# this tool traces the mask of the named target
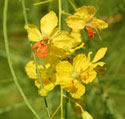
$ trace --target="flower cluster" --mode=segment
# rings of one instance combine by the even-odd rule
[[[106,63],[98,61],[104,57],[104,56],[107,50],[107,48],[100,48],[95,55],[93,59],[91,59],[91,56],[92,52],[89,52],[87,56],[85,55],[87,54],[75,54],[75,51],[81,48],[84,48],[85,46],[81,36],[81,30],[85,28],[88,32],[90,38],[93,38],[98,29],[104,29],[108,27],[108,24],[101,20],[94,17],[96,10],[93,6],[84,6],[82,7],[77,9],[73,15],[70,15],[65,19],[67,24],[71,30],[70,34],[68,31],[64,30],[60,30],[58,27],[58,19],[54,11],[51,11],[43,17],[41,18],[40,23],[40,32],[39,30],[36,26],[31,24],[27,24],[25,27],[28,33],[28,39],[34,43],[31,48],[35,50],[35,54],[37,58],[41,58],[44,63],[44,64],[40,62],[37,62],[37,66],[33,60],[26,64],[25,69],[26,72],[29,78],[34,79],[35,84],[39,90],[39,94],[44,97],[47,96],[49,91],[53,90],[55,86],[60,85],[62,89],[63,89],[70,93],[70,94],[73,98],[78,99],[85,93],[85,86],[93,81],[97,77],[97,73],[95,69],[99,66],[103,67],[102,66]],[[69,59],[69,55],[72,55],[74,57],[73,60]],[[38,71],[37,73],[37,68],[38,66]],[[39,76],[38,74],[39,71]]]

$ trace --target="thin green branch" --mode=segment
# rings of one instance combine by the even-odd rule
[[[13,77],[14,82],[17,87],[25,102],[28,107],[32,112],[37,119],[40,119],[39,115],[37,114],[29,102],[22,89],[18,81],[13,67],[12,64],[9,51],[9,46],[7,32],[7,14],[8,4],[8,0],[5,0],[4,8],[3,13],[3,31],[4,35],[5,47],[7,56],[8,62],[10,69],[11,73]]]
[[[96,30],[99,40],[102,40],[101,36],[97,28]]]
[[[61,30],[61,20],[62,18],[61,19],[62,8],[61,4],[63,4],[61,2],[63,1],[59,0],[58,1],[59,13],[59,30]]]
[[[63,89],[61,87],[61,119],[65,119],[63,117]]]
[[[61,104],[59,104],[59,105],[51,117],[53,119],[53,118],[56,114],[60,108],[61,106]]]
[[[71,1],[73,0],[68,0],[71,5],[76,12],[77,10],[77,9],[73,2]]]
[[[38,77],[40,84],[40,88],[42,88],[42,83],[40,74],[39,69],[37,64],[37,60],[33,51],[32,52],[34,61],[36,66],[36,70],[38,75]],[[22,0],[23,13],[24,15],[25,20],[25,24],[29,23],[28,22],[27,18],[26,9],[25,5],[24,0]],[[51,119],[50,116],[50,115],[47,102],[46,98],[44,98],[44,101],[48,115],[49,119]],[[30,41],[30,46],[32,46],[32,43]]]
[[[63,98],[64,97],[68,99],[74,103],[78,105],[76,106],[79,106],[80,107],[82,112],[84,112],[84,110],[82,106],[78,103],[74,101],[74,100],[67,96],[63,94]]]
[[[64,114],[64,118],[67,119],[68,117],[68,99],[66,97],[64,104],[64,109],[65,107]],[[67,91],[65,95],[68,96],[68,92]]]
[[[61,13],[68,16],[73,15],[64,11],[61,11]]]
[[[62,0],[58,0],[58,4],[59,14],[59,30],[61,30],[61,26],[62,14]],[[61,90],[61,100],[60,98],[61,106],[61,119],[63,119],[63,90],[60,86]]]
[[[47,1],[43,1],[38,3],[34,3],[34,5],[39,5],[46,4],[46,3],[54,1],[55,0],[45,0]]]
[[[37,75],[38,73],[38,77],[40,84],[40,89],[43,87],[42,84],[41,78],[38,66],[37,61],[37,60],[33,51],[32,50],[33,58],[35,63],[36,69]],[[31,46],[33,45],[31,44],[30,44]]]
[[[26,13],[26,9],[25,5],[24,0],[21,0],[22,4],[24,17],[25,21],[25,24],[28,24],[27,14]]]

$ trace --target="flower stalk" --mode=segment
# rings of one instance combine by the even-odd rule
[[[38,3],[34,3],[34,5],[41,5],[47,3],[54,1],[55,0],[45,0],[47,1],[43,1]]]
[[[62,1],[60,0],[58,0],[59,14],[59,30],[61,30],[61,26],[62,14]],[[61,90],[61,97],[60,101],[61,107],[61,119],[63,119],[63,90],[60,86]]]
[[[71,1],[73,0],[68,0],[74,10],[76,11],[77,9],[73,2]]]
[[[38,77],[40,84],[40,90],[42,87],[42,83],[40,74],[39,69],[37,64],[37,60],[35,56],[34,51],[32,51],[33,57],[35,63],[36,69],[37,75],[38,73]],[[25,21],[25,25],[28,24],[27,14],[26,13],[26,9],[25,5],[24,0],[22,0],[22,4],[24,17]],[[44,101],[48,115],[49,119],[51,119],[50,116],[49,109],[48,108],[48,104],[46,98],[44,98]],[[30,41],[30,46],[32,46],[32,43]]]
[[[61,21],[62,17],[61,19],[62,14],[61,16],[62,12],[61,0],[58,0],[59,13],[59,30],[61,30]]]

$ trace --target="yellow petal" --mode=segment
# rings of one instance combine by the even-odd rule
[[[56,73],[52,75],[50,76],[52,77],[50,77],[55,86],[60,84],[60,80],[56,77]]]
[[[50,52],[49,53],[48,60],[50,55],[50,59],[53,60],[55,56],[56,60],[57,58],[61,58],[62,59],[66,57],[66,54],[64,50],[53,45],[54,44],[49,44],[48,47]]]
[[[61,81],[60,77],[62,77],[57,73],[55,73],[56,77],[56,81],[55,85],[60,85],[60,79]]]
[[[72,97],[76,99],[79,99],[85,92],[85,86],[80,82],[76,80],[75,81],[75,85],[74,83],[75,86],[69,91]]]
[[[89,52],[88,55],[88,60],[91,61],[91,56],[92,52]]]
[[[75,79],[68,77],[59,75],[58,78],[59,76],[61,88],[68,91],[68,93],[70,89],[71,90],[73,86],[73,80]]]
[[[88,68],[90,62],[87,57],[83,54],[80,54],[76,56],[73,61],[73,65],[74,71],[78,72],[78,73],[82,72]]]
[[[51,11],[47,14],[42,18],[41,18],[40,22],[41,26],[41,32],[45,35],[50,36],[52,32],[57,25],[58,20],[56,15],[55,12]]]
[[[28,34],[28,39],[31,41],[35,41],[36,42],[42,40],[42,36],[39,30],[36,26],[31,24],[27,24],[26,26],[25,24],[25,29],[27,30]]]
[[[72,47],[73,42],[73,38],[71,37],[67,31],[62,31],[59,33],[54,37],[53,38],[52,42],[54,46],[56,46],[58,48],[65,49],[63,50],[69,51],[73,46]]]
[[[73,84],[72,83],[73,78],[72,80],[71,76],[72,72],[73,72],[73,68],[71,64],[67,61],[63,61],[59,63],[58,63],[56,67],[56,72],[57,70],[56,77],[59,84],[60,82],[60,84],[63,89],[67,90],[71,89]]]
[[[72,42],[73,46],[74,47],[75,47],[82,42],[82,38],[81,33],[79,30],[72,30],[71,35],[72,36],[74,40],[72,40],[73,44]],[[73,43],[73,41],[74,41],[74,42]]]
[[[106,62],[96,62],[98,63],[91,64],[88,70],[89,71],[93,70],[94,69],[98,66],[99,66],[103,67],[105,63]]]
[[[73,53],[77,50],[83,48],[84,48],[84,43],[83,42],[81,43],[75,47],[71,49],[70,50],[69,54]]]
[[[92,62],[94,63],[98,61],[103,58],[106,53],[107,49],[107,47],[103,48],[100,48],[97,52]]]
[[[45,67],[45,68],[49,70],[49,72],[53,72],[51,71],[54,70],[56,65],[59,61],[59,59],[55,56],[48,56],[48,57],[44,59]]]
[[[38,76],[36,72],[36,67],[34,61],[31,61],[27,63],[25,67],[25,70],[29,78],[36,79],[38,78]],[[38,64],[39,71],[40,70],[43,68],[42,65]]]
[[[62,31],[55,36],[54,36],[52,41],[55,47],[56,46],[58,48],[60,48],[68,52],[72,52],[71,53],[78,49],[81,49],[79,48],[83,47],[84,43],[83,44],[82,41],[81,34],[79,30],[73,30],[70,35],[67,31]],[[81,42],[82,43],[82,47],[81,44]]]
[[[66,19],[67,26],[68,25],[71,29],[80,30],[84,28],[87,21],[88,20],[82,20],[84,19],[77,16],[72,16],[74,15],[70,16]]]
[[[59,63],[58,63],[56,67],[56,70],[59,75],[63,76],[70,77],[72,72],[73,72],[73,68],[71,64],[67,61],[63,61]]]
[[[55,86],[53,81],[48,79],[41,79],[43,88],[47,91],[49,91],[53,90]],[[36,80],[35,81],[35,86],[38,88],[40,88],[40,83],[38,79]]]
[[[50,42],[52,38],[59,33],[59,28],[55,28],[52,32],[50,36],[51,37]]]
[[[43,81],[42,80],[43,88],[46,89],[48,91],[49,91],[53,90],[55,86],[52,80],[47,79]]]
[[[34,81],[35,85],[39,90],[40,87],[40,83],[38,79]]]
[[[85,110],[82,114],[82,119],[93,119],[93,117],[86,111]]]
[[[93,20],[92,18],[91,24],[93,25],[92,28],[97,29],[104,29],[108,27],[108,24],[102,20],[94,18]]]
[[[81,73],[80,77],[81,75],[81,79],[84,84],[88,84],[92,82],[96,77],[97,74],[96,71],[92,70],[89,71],[88,69],[88,71]]]
[[[95,7],[93,6],[83,6],[80,8],[78,8],[76,13],[74,14],[76,15],[84,18],[88,20],[89,20],[95,15],[96,11]]]

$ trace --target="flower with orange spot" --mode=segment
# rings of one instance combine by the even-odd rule
[[[32,48],[33,51],[36,47],[38,47],[37,52],[36,50],[35,55],[39,58],[43,58],[48,56],[48,46],[42,42],[39,42],[35,43],[34,46],[33,44],[31,48]]]
[[[90,54],[91,56],[91,51],[88,55],[88,57],[87,58],[85,54],[78,54],[73,60],[73,64],[72,64],[67,61],[63,61],[57,64],[56,69],[57,72],[56,73],[57,80],[61,81],[60,82],[61,87],[65,90],[70,93],[73,98],[80,98],[85,92],[85,88],[84,84],[88,84],[92,82],[96,77],[97,73],[96,73],[95,69],[98,65],[101,66],[102,66],[106,63],[102,62],[96,62],[98,61],[102,58],[103,58],[107,50],[107,48],[102,48],[98,50],[93,60],[91,62]]]
[[[73,29],[77,30],[81,30],[84,29],[84,28],[88,30],[89,37],[92,38],[93,38],[94,32],[95,30],[96,32],[99,28],[101,30],[107,28],[108,26],[109,25],[105,22],[101,20],[94,17],[94,16],[96,12],[96,10],[94,6],[83,6],[80,8],[76,9],[76,12],[72,15],[68,16],[68,18],[66,20],[67,25],[72,29],[75,30]]]
[[[27,30],[28,34],[28,39],[33,42],[37,42],[32,46],[33,51],[37,46],[38,48],[35,54],[37,57],[42,58],[46,57],[50,54],[51,50],[51,47],[57,47],[57,51],[58,50],[60,49],[65,51],[66,52],[70,53],[74,52],[74,50],[81,48],[84,44],[82,42],[80,31],[72,31],[70,35],[67,31],[60,31],[58,30],[60,29],[56,28],[58,23],[58,19],[55,13],[56,12],[51,11],[50,12],[41,18],[40,22],[40,26],[41,32],[39,30],[35,25],[29,24],[25,25],[25,29]]]

